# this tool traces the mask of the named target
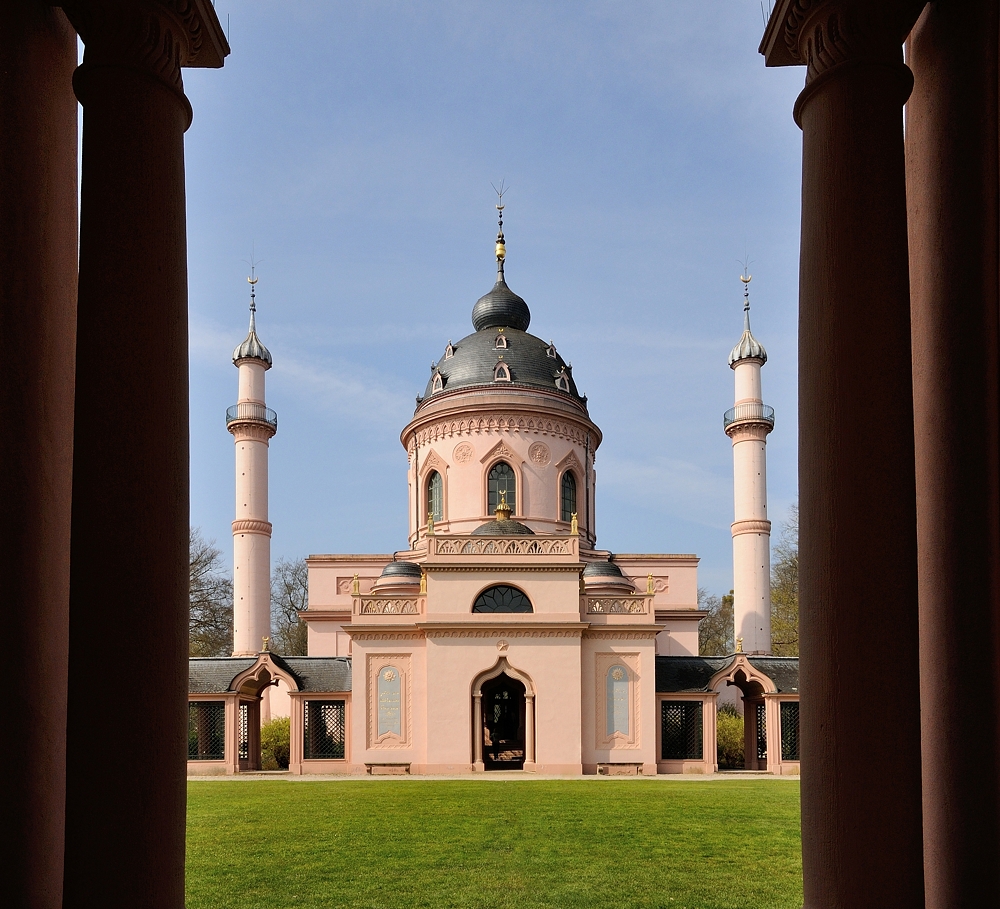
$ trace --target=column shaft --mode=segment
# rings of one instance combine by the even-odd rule
[[[184,873],[189,505],[187,295],[183,135],[191,113],[180,87],[180,71],[152,57],[125,58],[142,41],[106,40],[94,25],[74,84],[84,109],[71,598],[71,634],[65,906],[89,906],[182,909]],[[169,23],[143,22],[138,36],[164,34]],[[101,679],[114,687],[99,710],[94,707]],[[168,36],[147,46],[173,48]],[[133,14],[123,6],[113,25]],[[98,656],[107,671],[96,672]]]
[[[826,3],[804,27],[811,77],[796,105],[796,118],[803,130],[802,218],[799,343],[799,422],[802,745],[802,833],[805,907],[856,906],[923,907],[922,877],[918,691],[912,667],[917,650],[915,492],[902,107],[911,83],[892,24],[873,20],[889,9]]]
[[[76,35],[62,11],[41,2],[0,4],[0,28],[5,46],[0,78],[0,333],[3,339],[5,367],[0,390],[0,465],[0,499],[4,503],[0,534],[0,575],[3,579],[2,624],[8,641],[8,669],[14,684],[4,701],[5,735],[10,746],[5,757],[5,817],[14,833],[6,848],[5,899],[20,907],[53,909],[61,905],[64,826],[66,708],[77,245],[77,106],[70,79],[76,64]]]
[[[920,593],[920,663],[925,871],[928,909],[986,905],[994,899],[1000,880],[997,858],[1000,847],[998,767],[998,608],[1000,604],[1000,535],[998,369],[998,284],[997,3],[981,0],[965,4],[928,4],[909,38],[909,59],[916,85],[907,108],[907,184],[909,221]]]

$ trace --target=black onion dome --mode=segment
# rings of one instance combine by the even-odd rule
[[[562,393],[585,407],[585,401],[577,390],[571,369],[550,344],[522,330],[506,327],[502,332],[497,328],[485,328],[449,346],[452,352],[450,357],[445,353],[436,365],[426,386],[422,402],[426,402],[435,393],[435,377],[441,375],[441,391],[485,385],[522,387],[527,386]],[[509,369],[510,381],[496,382],[496,368],[501,360]],[[507,347],[497,348],[497,339],[502,335],[506,341]],[[565,381],[557,384],[561,376]]]
[[[503,327],[526,331],[530,323],[530,311],[524,299],[510,290],[501,273],[493,289],[478,300],[473,309],[472,320],[476,330]]]
[[[400,578],[410,578],[420,581],[422,571],[419,564],[407,561],[392,561],[386,565],[382,572],[380,577],[385,578],[393,577]]]
[[[495,519],[481,525],[472,531],[472,535],[493,536],[518,535],[534,535],[534,531],[523,524],[515,520],[509,519],[503,520]]]
[[[625,579],[620,568],[613,561],[595,561],[587,563],[582,572],[584,578],[608,577]]]

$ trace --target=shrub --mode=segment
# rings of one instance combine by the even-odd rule
[[[744,719],[739,713],[735,705],[726,703],[719,706],[717,716],[717,748],[718,762],[720,769],[734,770],[744,768]]]
[[[278,717],[261,726],[260,736],[261,748],[261,766],[263,770],[287,770],[289,766],[290,754],[290,717]]]

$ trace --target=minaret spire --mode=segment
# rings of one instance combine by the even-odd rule
[[[734,620],[737,651],[741,648],[749,653],[767,654],[771,652],[770,605],[770,522],[767,516],[766,463],[766,438],[774,426],[774,410],[762,401],[760,370],[767,358],[764,348],[753,336],[750,329],[748,287],[751,277],[746,262],[740,277],[744,287],[744,332],[728,358],[735,375],[735,405],[724,415],[724,429],[732,441],[734,464],[734,521],[732,525],[734,581]]]
[[[268,519],[268,446],[277,429],[277,415],[265,404],[265,373],[273,365],[270,353],[257,337],[255,323],[255,289],[258,278],[251,263],[250,289],[250,317],[248,337],[234,352],[233,361],[239,371],[239,391],[237,403],[228,409],[226,415],[227,429],[234,437],[236,461],[236,512],[232,527],[234,547],[234,655],[252,655],[267,649],[270,633],[270,542],[272,526]]]

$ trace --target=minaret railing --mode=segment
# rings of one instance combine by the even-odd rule
[[[226,425],[236,422],[248,421],[265,423],[277,430],[277,415],[275,411],[260,403],[248,402],[242,402],[226,408]]]
[[[724,428],[738,422],[760,422],[765,423],[773,427],[775,420],[774,407],[755,402],[746,402],[737,405],[724,412]]]

